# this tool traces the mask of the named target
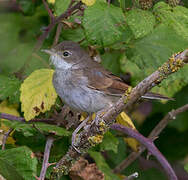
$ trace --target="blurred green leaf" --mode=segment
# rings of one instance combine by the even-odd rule
[[[86,37],[88,41],[92,44],[95,44],[103,46],[107,46],[112,44],[116,42],[122,38],[123,32],[125,29],[125,18],[121,8],[116,7],[112,5],[108,5],[107,3],[100,2],[96,2],[94,5],[87,8],[84,13],[83,21],[83,25],[85,32]]]
[[[148,33],[152,32],[153,29],[156,22],[155,21],[155,16],[149,11],[147,11],[139,9],[133,9],[129,11],[125,14],[126,16],[126,21],[133,33],[136,39],[141,38],[148,34]]]
[[[184,168],[186,171],[187,173],[188,171],[188,162],[184,167]]]
[[[17,1],[25,15],[30,15],[34,14],[35,10],[35,1],[29,0],[17,0]]]
[[[33,49],[34,45],[35,44],[37,39],[37,34],[41,32],[40,31],[41,25],[45,24],[42,18],[47,14],[42,11],[44,10],[39,8],[40,11],[33,16],[26,17],[20,14],[12,13],[4,14],[0,14],[1,27],[0,30],[0,41],[4,43],[0,43],[0,57],[1,55],[0,65],[1,73],[12,74],[10,73],[16,72],[21,68],[26,61],[28,61],[28,65],[26,69],[26,74],[30,74],[33,70],[47,66],[47,64],[48,58],[42,58],[41,55],[37,54],[38,53],[33,53]],[[45,56],[43,52],[44,57],[48,57],[46,56]]]
[[[55,9],[55,13],[58,17],[60,15],[65,11],[66,11],[71,1],[72,0],[55,0],[55,5],[54,3]]]
[[[112,173],[112,169],[110,169],[110,168],[107,163],[106,163],[104,158],[101,154],[100,152],[90,151],[89,152],[90,156],[94,159],[98,167],[105,175],[105,180],[120,180],[120,178],[114,174]]]
[[[188,43],[188,39],[184,39],[178,35],[176,33],[173,29],[166,25],[162,24],[161,24],[150,34],[141,39],[136,41],[131,47],[133,47],[128,50],[131,55],[127,58],[138,65],[137,66],[141,69],[144,69],[140,75],[139,81],[153,72],[160,66],[165,62],[167,61],[169,57],[173,54],[178,52],[187,48]],[[168,77],[168,79],[162,82],[160,86],[161,87],[155,87],[155,91],[159,93],[169,95],[167,96],[172,96],[184,86],[188,83],[188,78],[187,74],[188,66],[184,65],[186,66],[179,71]]]
[[[104,134],[106,135],[104,135],[102,143],[100,145],[100,150],[103,151],[110,151],[110,150],[114,152],[115,153],[117,153],[118,149],[119,140],[118,142],[118,140],[112,133],[108,132],[106,133]]]
[[[3,100],[7,98],[8,97],[10,102],[13,103],[17,103],[19,102],[20,92],[19,90],[21,83],[18,79],[13,76],[8,76],[0,75],[0,99]]]
[[[0,174],[4,175],[2,176],[9,180],[22,180],[35,179],[37,171],[37,160],[32,151],[28,148],[23,146],[23,147],[14,148],[2,151],[1,149],[0,152]]]

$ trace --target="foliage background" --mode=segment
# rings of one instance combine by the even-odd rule
[[[64,21],[62,30],[59,41],[68,40],[78,42],[89,51],[88,46],[92,47],[101,57],[103,66],[113,72],[113,73],[122,77],[133,86],[145,77],[154,71],[174,53],[183,50],[188,47],[188,1],[182,0],[182,6],[171,7],[163,1],[154,1],[154,6],[150,9],[144,11],[136,0],[134,5],[131,0],[126,1],[120,0],[114,0],[110,6],[103,0],[97,0],[94,5],[86,7],[84,13],[75,14]],[[45,27],[49,24],[49,16],[41,1],[19,0],[11,0],[9,1],[0,1],[0,20],[1,24],[0,35],[0,112],[12,113],[23,117],[20,100],[20,87],[23,82],[22,80],[27,77],[34,71],[43,68],[49,68],[49,57],[40,51],[34,52],[33,48],[41,33],[45,31]],[[17,179],[30,179],[39,174],[42,160],[41,156],[45,145],[45,135],[49,133],[51,128],[40,124],[38,125],[46,134],[42,134],[30,125],[10,122],[1,119],[1,130],[6,131],[4,127],[16,128],[12,136],[15,141],[6,146],[7,150],[0,152],[0,173],[8,179],[8,169],[10,169]],[[157,101],[149,101],[141,103],[132,114],[131,118],[139,131],[146,136],[164,116],[169,111],[188,103],[188,67],[185,67],[179,72],[173,75],[165,81],[158,87],[154,88],[155,91],[175,98],[175,100],[165,103]],[[183,167],[187,163],[188,142],[186,139],[188,136],[188,111],[178,116],[176,120],[171,122],[156,141],[156,145],[164,155],[173,165],[178,174],[187,177]],[[105,174],[106,179],[115,179],[110,170],[117,166],[127,155],[130,151],[122,137],[118,137],[115,132],[108,133],[102,144],[93,149],[89,154],[92,159]],[[141,158],[121,173],[128,175],[136,171],[139,172],[139,179],[142,180],[150,179],[154,180],[166,178],[160,170],[154,167],[159,165],[153,160],[148,164]],[[59,137],[52,149],[50,162],[57,161],[67,150],[70,140],[70,133],[62,128],[54,127],[55,135]],[[53,3],[48,2],[51,9],[52,8],[55,15],[59,15],[65,11],[71,0],[57,0]],[[45,40],[42,47],[43,49],[51,47],[56,32],[54,28]],[[54,113],[54,109],[38,116],[41,117],[50,117]],[[18,73],[25,63],[27,64],[21,79]],[[57,99],[55,107],[58,112],[60,103]],[[111,138],[114,139],[114,143],[109,146]],[[36,158],[30,154],[35,153]],[[25,159],[22,165],[19,163]],[[62,179],[70,179],[67,176]],[[28,163],[33,166],[27,167]],[[46,176],[49,177],[49,171]]]

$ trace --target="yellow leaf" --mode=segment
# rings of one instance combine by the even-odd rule
[[[49,110],[50,110],[51,106],[54,105],[57,97],[57,94],[53,86],[52,81],[54,70],[50,69],[41,69],[35,71],[26,78],[22,84],[20,90],[21,90],[21,94],[20,98],[22,111],[24,112],[24,116],[27,121],[31,120],[33,118],[43,112],[43,113]]]
[[[50,4],[55,4],[55,0],[48,0],[46,1]]]
[[[86,4],[88,6],[92,6],[96,1],[97,0],[82,0],[82,3]]]
[[[17,104],[13,105],[9,105],[7,101],[3,101],[0,105],[0,112],[3,113],[11,114],[12,115],[17,116],[19,117],[20,115],[18,111],[17,110],[18,106]],[[5,132],[6,133],[9,129],[9,127],[5,126],[3,122],[3,119],[1,119],[1,125],[0,130],[1,130],[0,134],[1,132],[0,137],[0,144],[2,144],[2,140]],[[12,132],[8,138],[6,142],[6,144],[15,144],[15,140],[10,136],[14,133]]]
[[[124,126],[129,127],[133,129],[136,129],[132,121],[128,115],[124,112],[123,112],[119,114],[116,119],[116,122]]]
[[[132,121],[128,115],[124,112],[123,112],[119,114],[116,119],[116,122],[122,125],[130,128],[136,130],[136,129]],[[124,138],[125,142],[135,151],[138,151],[139,143],[136,139],[132,138]]]
[[[132,151],[138,152],[140,144],[137,140],[131,137],[126,137],[128,138],[124,138],[124,141],[134,150]]]

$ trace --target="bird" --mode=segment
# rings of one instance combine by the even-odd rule
[[[88,114],[100,112],[109,108],[122,97],[123,94],[131,87],[125,83],[121,78],[115,75],[111,72],[107,70],[99,63],[95,61],[89,56],[88,52],[81,47],[78,43],[70,41],[63,41],[54,47],[50,49],[42,50],[46,53],[50,55],[51,62],[55,67],[55,71],[53,75],[53,85],[57,93],[64,102],[71,108],[78,111],[83,112],[87,112]],[[159,94],[148,92],[141,98],[150,99],[165,99],[167,100],[172,99],[165,96]],[[75,135],[85,124],[83,122],[75,131],[73,134]],[[75,137],[71,140],[74,141]]]

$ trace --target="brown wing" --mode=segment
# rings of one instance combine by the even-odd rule
[[[114,75],[110,72],[106,70],[101,67],[94,67],[94,68],[90,70],[91,69],[84,69],[84,75],[88,77],[89,85],[87,85],[91,88],[102,91],[111,95],[121,96],[128,88],[129,86],[123,82],[120,78]]]

